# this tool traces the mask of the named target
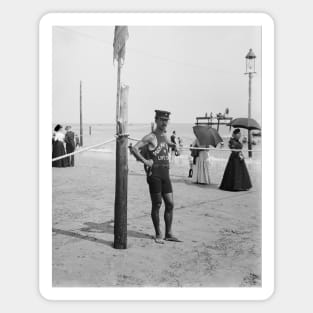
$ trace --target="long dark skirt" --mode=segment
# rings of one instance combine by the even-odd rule
[[[251,188],[252,186],[249,174],[246,166],[245,161],[240,159],[238,153],[232,152],[228,161],[223,177],[221,184],[219,188],[223,190],[232,191],[245,191]]]
[[[53,141],[52,148],[52,158],[54,158],[65,155],[66,154],[63,142],[59,141]],[[55,161],[52,162],[52,167],[65,167],[69,166],[68,158],[65,158]]]

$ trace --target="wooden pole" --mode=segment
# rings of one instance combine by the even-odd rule
[[[250,121],[251,117],[251,87],[252,77],[252,73],[249,73],[249,91],[248,108],[248,122]],[[248,154],[249,158],[252,158],[252,151],[251,136],[251,132],[252,131],[248,130],[248,150],[249,150]]]
[[[91,137],[91,126],[89,126],[89,134]]]
[[[115,195],[114,220],[114,248],[119,249],[127,249],[127,198],[128,176],[128,144],[127,125],[127,107],[128,87],[121,88],[120,84],[121,64],[119,59],[118,64],[117,93],[116,110],[116,128],[117,132],[116,147],[116,172]]]
[[[121,61],[119,58],[118,62],[117,79],[117,88],[116,105],[116,132],[117,136],[120,132],[119,125],[118,121],[119,123],[120,105],[120,96],[121,82],[120,84],[121,78],[120,79],[121,73],[121,69],[122,63],[121,65]]]
[[[82,110],[82,81],[80,81],[80,145],[82,148],[83,144],[83,127]]]

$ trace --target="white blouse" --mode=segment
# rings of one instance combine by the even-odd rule
[[[58,131],[54,133],[54,141],[59,141],[64,142],[65,135],[61,132]]]

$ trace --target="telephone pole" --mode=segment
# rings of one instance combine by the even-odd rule
[[[82,109],[82,81],[80,81],[80,145],[82,148],[83,144],[83,126]]]

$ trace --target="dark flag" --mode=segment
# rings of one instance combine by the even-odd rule
[[[113,60],[119,60],[119,59],[123,61],[125,57],[126,46],[126,42],[129,37],[128,28],[127,26],[115,26],[114,37],[113,47],[114,49],[113,56]]]

